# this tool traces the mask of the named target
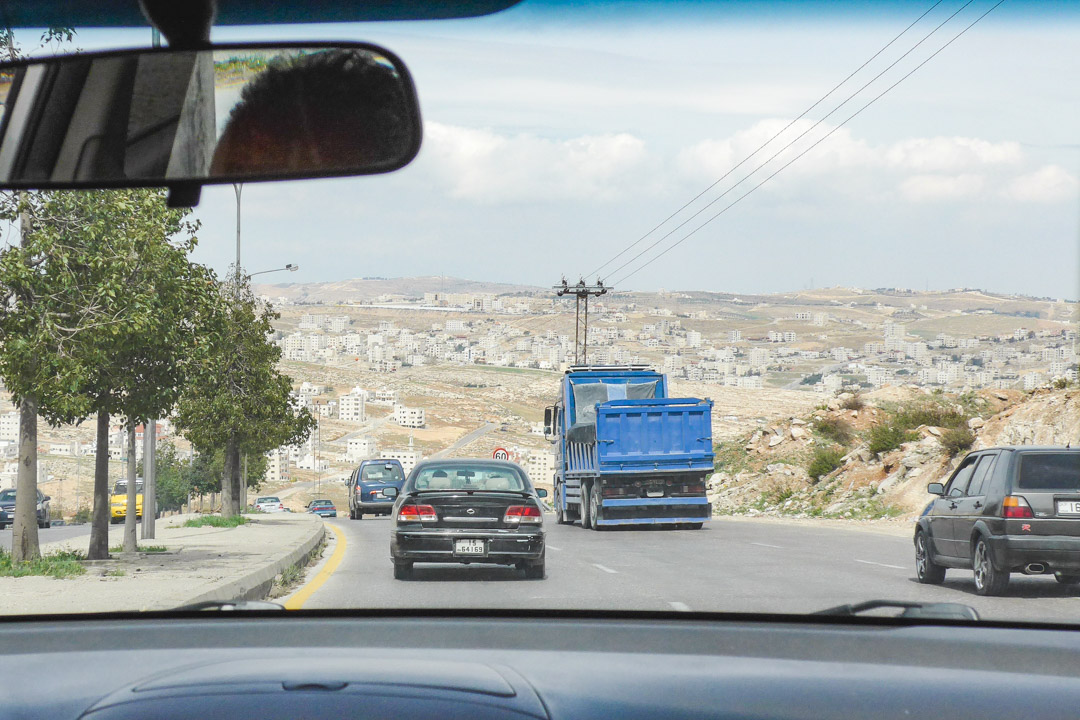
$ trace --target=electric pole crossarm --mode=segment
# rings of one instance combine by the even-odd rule
[[[588,305],[590,297],[596,297],[606,294],[611,288],[604,285],[602,281],[598,279],[595,285],[586,285],[582,278],[576,285],[569,285],[564,277],[560,285],[552,286],[558,297],[571,295],[575,296],[575,340],[574,363],[576,365],[587,363],[588,333]]]

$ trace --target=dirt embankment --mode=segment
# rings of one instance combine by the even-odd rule
[[[855,398],[849,395],[837,398],[801,417],[788,417],[763,426],[754,433],[718,446],[717,472],[709,480],[709,494],[720,514],[861,519],[914,517],[928,502],[927,483],[945,480],[968,449],[1013,444],[1063,445],[1080,441],[1080,389],[1074,387],[1043,389],[1029,394],[1016,391],[983,391],[961,395],[933,394],[914,388],[887,388]],[[880,449],[881,437],[894,429],[899,443],[893,448]],[[940,418],[942,423],[911,426],[912,417]]]

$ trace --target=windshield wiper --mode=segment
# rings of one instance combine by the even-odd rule
[[[239,601],[209,601],[196,603],[175,608],[176,611],[249,611],[256,610],[285,611],[285,607],[277,603],[258,600],[241,600]]]
[[[980,619],[975,609],[967,605],[956,603],[929,603],[887,600],[871,600],[860,603],[842,605],[811,613],[815,615],[846,616],[855,616],[871,610],[883,608],[901,608],[902,612],[895,617],[935,620],[953,620],[976,621]]]

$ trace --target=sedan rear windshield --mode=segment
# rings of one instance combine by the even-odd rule
[[[279,497],[261,497],[257,499],[257,504],[262,503],[276,503],[280,502]]]
[[[402,470],[399,466],[392,464],[385,465],[369,465],[364,467],[361,474],[361,482],[399,482],[404,480],[404,476]]]
[[[1069,453],[1039,453],[1025,454],[1021,456],[1017,488],[1022,489],[1080,491],[1080,451]]]
[[[435,467],[423,468],[417,475],[414,484],[415,490],[476,490],[499,491],[521,491],[526,489],[525,480],[515,471],[508,468],[497,468],[481,466],[471,467],[467,466]]]

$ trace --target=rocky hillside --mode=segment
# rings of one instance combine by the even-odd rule
[[[1063,444],[1080,442],[1080,391],[1075,386],[1024,393],[1016,391],[983,391],[961,395],[930,393],[915,388],[888,388],[858,396],[846,394],[830,400],[805,416],[788,418],[765,425],[750,435],[717,446],[717,471],[709,481],[709,494],[719,514],[846,518],[914,517],[927,503],[926,483],[945,479],[968,450],[1002,444]]]

